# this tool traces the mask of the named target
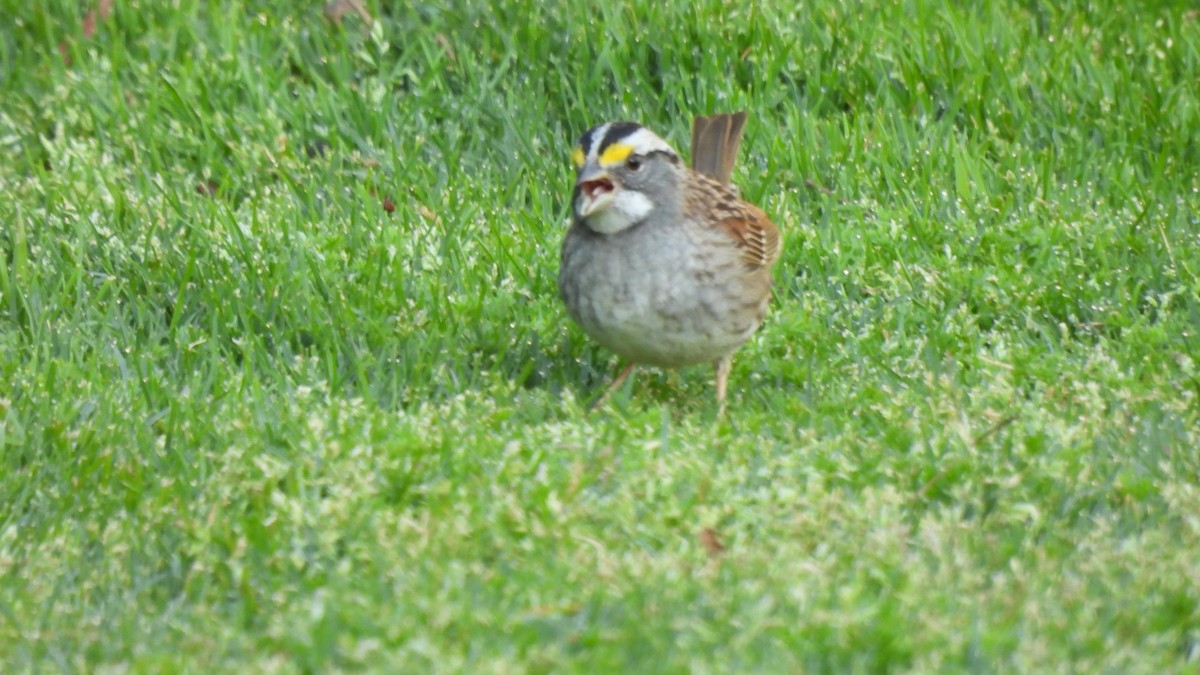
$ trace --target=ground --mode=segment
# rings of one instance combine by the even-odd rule
[[[143,672],[1183,672],[1200,668],[1200,177],[1200,14],[1186,2],[674,2],[583,3],[524,0],[391,3],[179,2],[0,3],[0,373],[0,670]],[[597,414],[585,409],[619,365],[569,321],[554,284],[571,185],[570,148],[580,132],[607,119],[638,119],[685,150],[693,113],[751,112],[735,182],[781,226],[785,239],[769,321],[734,361],[728,416],[718,419],[709,369],[642,373]]]

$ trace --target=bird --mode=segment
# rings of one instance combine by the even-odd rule
[[[729,183],[747,117],[745,111],[694,117],[690,167],[666,140],[635,121],[605,122],[583,132],[570,154],[576,177],[571,199],[572,221],[562,242],[558,282],[560,295],[571,318],[595,341],[625,361],[624,367],[590,407],[599,408],[639,365],[678,368],[704,363],[713,364],[719,416],[724,414],[733,354],[764,322],[771,294],[773,265],[779,257],[782,243],[780,231],[760,208],[743,200]]]

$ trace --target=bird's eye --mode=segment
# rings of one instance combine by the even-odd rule
[[[642,164],[642,158],[635,155],[628,158],[626,164],[627,168],[632,171],[637,171],[641,168]]]

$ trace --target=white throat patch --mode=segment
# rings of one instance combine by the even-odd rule
[[[604,234],[613,234],[631,227],[644,219],[655,206],[643,192],[622,189],[615,197],[612,203],[606,208],[586,218],[585,222],[589,228],[596,232]]]

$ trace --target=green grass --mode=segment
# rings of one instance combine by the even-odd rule
[[[60,1],[40,8],[2,0],[0,63],[0,671],[511,672],[1196,672],[1200,655],[1200,14],[1186,2],[1008,2],[598,3],[519,0],[368,4],[377,23],[326,21],[318,2],[120,3],[89,38],[80,27],[88,8]],[[718,422],[708,369],[643,373],[598,415],[583,410],[617,365],[568,321],[554,285],[571,181],[567,155],[576,135],[601,120],[635,118],[684,146],[692,114],[742,108],[752,112],[736,182],[780,224],[786,239],[770,321],[734,360],[730,416]]]

